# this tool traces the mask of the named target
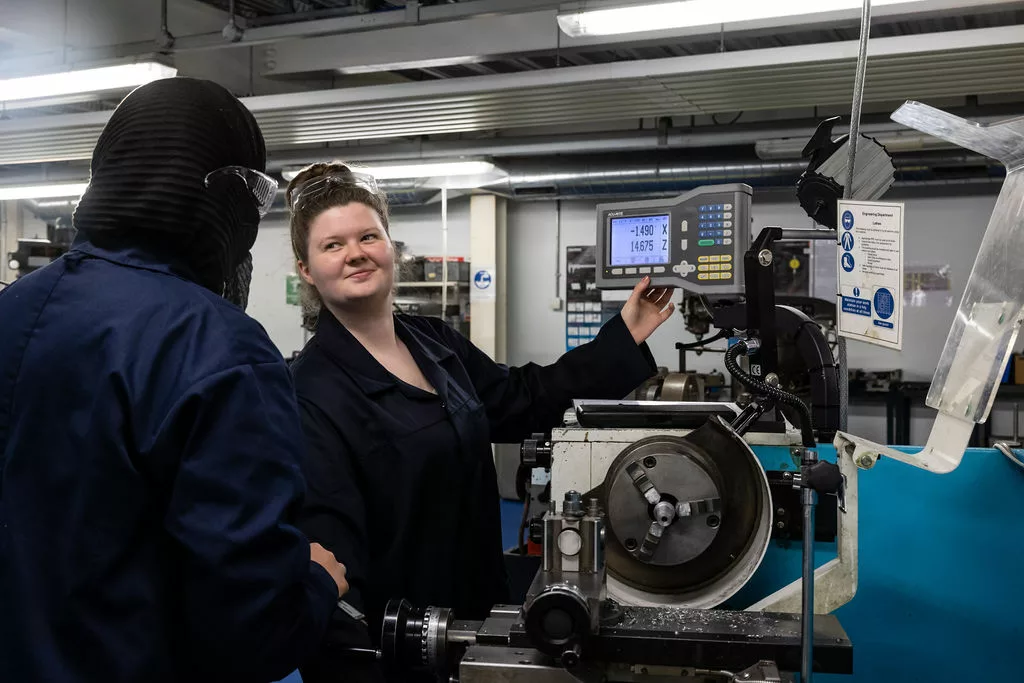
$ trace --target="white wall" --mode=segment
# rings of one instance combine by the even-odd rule
[[[299,306],[286,304],[286,277],[295,271],[290,242],[290,234],[287,222],[282,220],[271,220],[261,224],[252,252],[253,258],[253,271],[247,313],[261,323],[274,343],[286,358],[303,347],[305,341]]]

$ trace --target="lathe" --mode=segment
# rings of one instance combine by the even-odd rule
[[[543,561],[522,605],[497,606],[485,622],[465,622],[440,607],[417,608],[399,600],[388,606],[378,656],[393,667],[431,670],[445,679],[463,681],[784,681],[797,671],[804,682],[814,674],[853,674],[854,646],[834,612],[851,601],[858,590],[858,531],[862,502],[858,474],[886,458],[934,473],[956,469],[965,450],[964,426],[987,419],[994,388],[1021,324],[1021,284],[978,292],[977,271],[971,278],[927,403],[941,412],[926,450],[885,447],[843,432],[839,420],[839,381],[835,360],[818,326],[800,311],[775,304],[772,287],[773,245],[778,239],[836,239],[832,231],[792,231],[769,226],[749,240],[750,187],[732,185],[697,189],[674,200],[602,205],[598,209],[598,286],[616,288],[649,273],[656,285],[673,285],[703,294],[722,338],[730,339],[725,367],[747,391],[741,402],[715,403],[672,401],[576,401],[561,427],[523,444],[524,464],[550,473],[550,504],[537,528]],[[1016,245],[1024,240],[1010,230],[1020,216],[1022,149],[985,139],[978,127],[917,103],[907,103],[893,118],[1003,159],[998,153],[1016,154],[989,229]],[[936,591],[973,596],[980,613],[995,617],[999,602],[980,581],[950,591],[922,566],[912,582],[934,623]],[[965,654],[950,651],[921,654],[949,660],[927,676],[905,675],[886,680],[956,680],[974,666]],[[803,397],[790,393],[778,365],[779,345],[798,351],[809,388]],[[978,664],[979,680],[1003,680],[1012,658],[988,652]],[[880,467],[868,476],[893,479],[893,486],[876,486],[888,500],[901,493],[912,471]],[[940,529],[964,545],[983,532],[964,531],[945,521]],[[893,557],[916,540],[909,529],[885,546]],[[1002,247],[985,239],[976,269],[992,262]],[[1000,476],[971,466],[972,478],[998,489]],[[1021,140],[1024,132],[1019,119],[991,134]],[[967,629],[956,637],[977,647],[993,639]],[[992,577],[1007,595],[1020,595],[1016,584]],[[915,633],[896,632],[881,636],[915,644]],[[988,553],[976,549],[972,563],[991,565]],[[935,519],[949,520],[951,510],[935,508]],[[932,634],[936,624],[924,621],[919,628]],[[917,500],[935,503],[920,487]],[[878,497],[867,511],[877,519]],[[820,203],[813,203],[816,215],[828,213]],[[933,673],[956,670],[956,678]],[[900,661],[880,663],[899,670]],[[886,604],[870,608],[885,615]],[[1003,446],[1007,459],[1017,453]]]

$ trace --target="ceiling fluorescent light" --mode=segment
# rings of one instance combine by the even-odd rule
[[[477,63],[484,59],[476,56],[461,56],[457,57],[436,59],[363,65],[353,65],[341,67],[337,70],[342,74],[351,75],[403,70],[412,69],[419,69],[436,68]]]
[[[377,180],[409,179],[475,175],[482,175],[494,172],[496,168],[492,163],[484,161],[460,161],[456,162],[432,162],[391,165],[352,165],[353,170],[370,174]],[[282,172],[282,177],[289,182],[296,177],[301,169],[287,169]]]
[[[5,79],[0,79],[0,101],[13,101],[55,97],[110,90],[122,90],[136,87],[159,79],[173,77],[177,74],[177,69],[155,62],[133,63],[65,71],[61,72]]]
[[[562,32],[573,37],[612,35],[649,31],[720,25],[739,22],[808,15],[845,10],[856,10],[862,7],[862,0],[685,0],[673,2],[656,3],[574,12],[558,15],[557,21]],[[922,0],[873,0],[873,5],[911,4]]]
[[[77,183],[59,183],[43,185],[0,186],[0,201],[27,199],[39,199],[65,197],[72,198],[82,196],[89,183],[79,182]]]

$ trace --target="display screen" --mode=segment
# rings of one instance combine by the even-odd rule
[[[670,215],[664,215],[619,217],[611,219],[610,262],[611,266],[660,264],[669,263]]]

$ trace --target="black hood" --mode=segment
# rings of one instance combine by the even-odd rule
[[[187,78],[170,78],[143,85],[127,96],[113,113],[94,148],[89,185],[74,214],[75,227],[90,241],[153,244],[165,255],[186,265],[199,283],[244,305],[249,283],[241,287],[237,279],[250,271],[249,250],[254,242],[259,221],[258,208],[242,180],[213,191],[204,187],[205,175],[221,167],[237,165],[265,172],[267,151],[257,123],[249,110],[227,90],[213,82]]]

